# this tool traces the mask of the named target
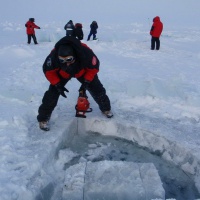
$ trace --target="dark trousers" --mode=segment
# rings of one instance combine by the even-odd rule
[[[154,50],[155,48],[155,44],[156,46],[156,50],[159,50],[160,48],[160,42],[159,37],[152,37],[151,42],[151,50]]]
[[[45,121],[49,120],[53,111],[56,106],[60,95],[55,87],[56,86],[50,85],[48,90],[45,93],[42,100],[42,104],[40,106],[38,110],[38,114],[37,119],[40,123],[40,121]],[[89,85],[87,89],[91,95],[98,105],[100,110],[103,112],[104,111],[108,111],[111,109],[110,102],[110,101],[107,95],[106,96],[106,91],[102,84],[98,78],[97,74]],[[70,80],[63,79],[61,82],[62,85],[64,85]],[[83,77],[77,79],[81,83],[83,83],[84,79]]]
[[[86,40],[90,40],[90,38],[93,34],[93,40],[96,39],[96,33],[90,31],[89,36],[88,34],[88,39]]]
[[[37,43],[38,45],[37,40],[35,34],[27,34],[28,38],[28,42],[26,43],[30,44],[31,42],[31,37],[36,45]]]

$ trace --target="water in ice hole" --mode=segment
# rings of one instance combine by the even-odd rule
[[[76,135],[65,147],[78,154],[79,156],[75,157],[71,162],[65,165],[65,170],[70,166],[78,163],[80,157],[83,157],[89,161],[95,162],[104,160],[117,161],[129,161],[139,163],[153,163],[158,171],[160,177],[166,194],[165,198],[173,198],[177,200],[184,200],[182,199],[192,200],[200,198],[200,194],[198,192],[192,179],[188,174],[184,173],[181,169],[170,163],[164,160],[157,154],[149,152],[148,149],[142,148],[130,141],[115,137],[109,136],[103,136],[97,133],[90,133],[84,136],[80,135]]]

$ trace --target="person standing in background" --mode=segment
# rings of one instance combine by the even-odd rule
[[[64,28],[66,31],[66,36],[75,36],[75,35],[74,31],[75,27],[72,20],[68,20],[70,21],[64,26]]]
[[[83,35],[82,24],[81,23],[77,23],[76,22],[74,31],[76,38],[78,38],[79,40],[83,40],[84,34]]]
[[[26,31],[28,38],[28,42],[26,43],[30,44],[31,42],[31,38],[33,38],[34,43],[37,44],[38,44],[37,39],[35,35],[35,28],[38,29],[39,29],[41,28],[34,23],[35,21],[35,19],[33,18],[28,18],[30,19],[26,22],[25,27],[26,27]]]
[[[155,44],[156,46],[156,50],[159,50],[160,48],[160,36],[163,30],[163,24],[160,20],[160,18],[161,17],[157,16],[153,19],[153,24],[150,31],[150,35],[152,36],[151,41],[151,50],[154,50],[155,48]]]
[[[34,23],[35,21],[35,19],[33,18],[29,18],[29,22],[28,20],[25,25],[26,29],[26,31],[28,38],[28,42],[26,43],[30,44],[31,42],[31,38],[33,38],[34,44],[38,44],[35,34],[35,30],[33,29],[37,28],[35,29],[39,29],[41,28]]]
[[[91,29],[89,34],[88,37],[87,41],[89,41],[91,36],[93,35],[93,40],[94,40],[98,39],[96,37],[98,26],[97,22],[95,21],[94,20],[90,26],[90,30]]]

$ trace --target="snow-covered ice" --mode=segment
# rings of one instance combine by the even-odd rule
[[[88,162],[98,165],[98,162],[133,162],[134,158],[130,149],[135,145],[154,157],[146,157],[141,162],[153,163],[162,181],[166,199],[186,199],[191,200],[200,198],[200,69],[200,31],[199,24],[200,14],[199,10],[200,2],[195,0],[177,1],[138,0],[125,2],[121,0],[111,1],[101,0],[95,8],[92,0],[82,1],[78,0],[42,1],[37,0],[33,1],[26,0],[14,1],[9,0],[1,2],[0,11],[1,15],[0,24],[0,61],[1,65],[0,92],[0,193],[0,200],[62,199],[62,195],[65,185],[66,172],[70,169],[74,169],[67,176],[72,177],[80,177],[86,174],[77,173],[74,166],[81,166]],[[41,103],[42,98],[49,85],[42,71],[42,65],[46,57],[59,39],[65,35],[64,25],[69,19],[83,24],[84,38],[83,42],[93,49],[101,63],[99,77],[106,89],[111,101],[114,118],[106,120],[89,94],[89,99],[93,112],[88,114],[85,120],[75,118],[75,111],[74,107],[77,99],[79,84],[74,78],[66,86],[69,91],[67,99],[60,98],[58,105],[54,111],[50,123],[51,129],[48,133],[39,130],[36,118],[38,108]],[[157,51],[150,51],[150,37],[149,32],[153,17],[159,15],[164,25],[164,30],[161,37],[161,49]],[[36,36],[40,45],[27,45],[27,38],[24,24],[30,17],[34,17],[36,24],[42,28],[36,31]],[[94,19],[100,24],[97,35],[100,41],[86,41],[90,24]],[[103,144],[97,141],[84,141],[89,138],[93,140],[105,140]],[[133,145],[129,150],[123,151],[129,144]],[[165,168],[161,171],[159,160]],[[139,159],[139,151],[135,156]],[[113,144],[118,141],[114,149]]]

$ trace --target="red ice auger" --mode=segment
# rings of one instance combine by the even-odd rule
[[[90,112],[92,112],[92,108],[90,108],[90,104],[88,100],[88,98],[85,92],[86,91],[81,91],[80,90],[79,95],[76,106],[75,105],[76,113],[75,117],[86,118],[86,117],[85,113]]]

